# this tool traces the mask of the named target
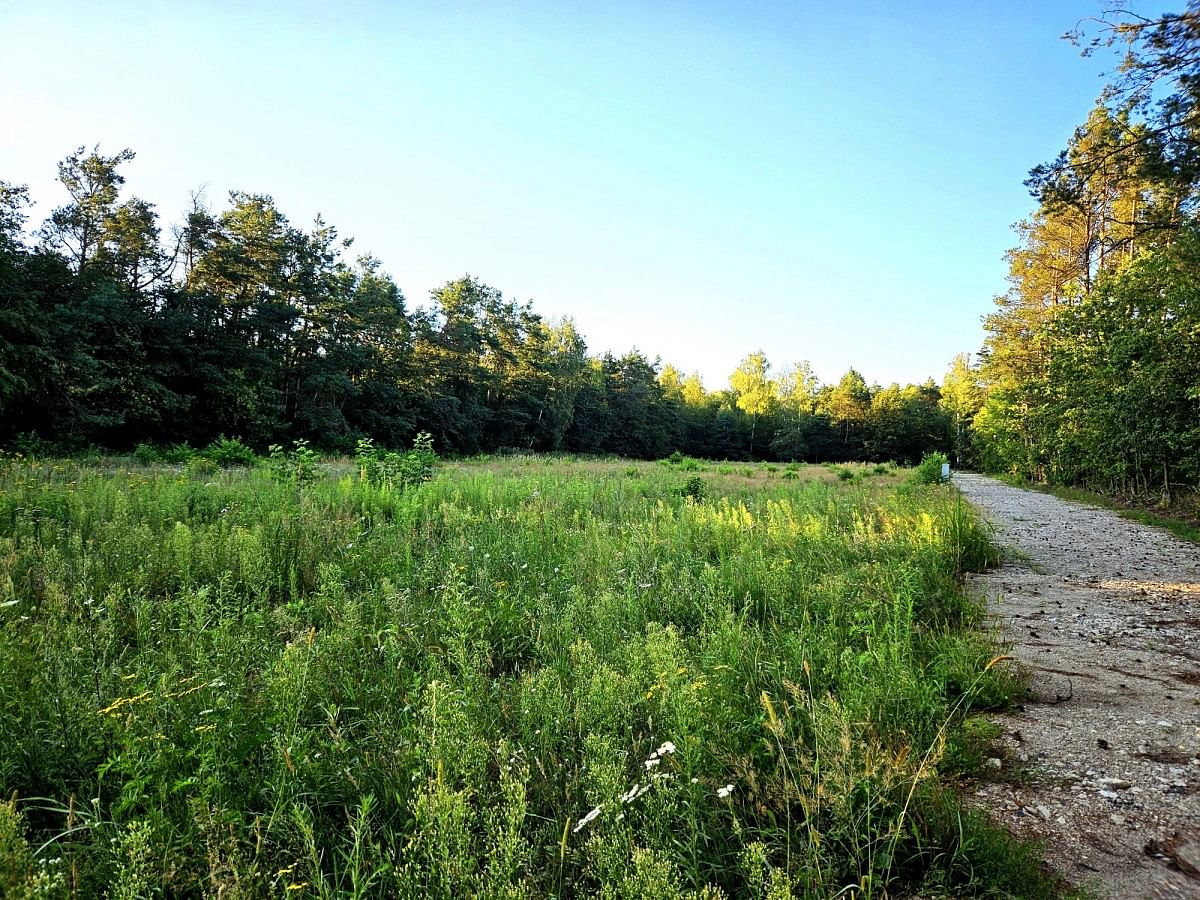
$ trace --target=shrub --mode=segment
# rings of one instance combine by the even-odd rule
[[[196,455],[196,451],[185,441],[165,448],[159,448],[157,451],[158,459],[164,462],[175,464],[185,464]]]
[[[412,449],[402,453],[379,450],[369,438],[360,439],[357,444],[356,453],[360,481],[388,490],[407,486],[430,480],[437,463],[437,455],[433,447],[432,434],[421,431],[414,440]]]
[[[148,465],[152,464],[160,459],[160,454],[158,450],[154,445],[146,443],[139,443],[135,448],[133,454],[136,460],[143,465]]]
[[[914,471],[913,480],[920,484],[936,484],[942,481],[942,466],[948,462],[946,454],[939,452],[932,452],[925,455]]]
[[[241,466],[246,467],[253,466],[258,459],[253,450],[236,439],[227,438],[223,435],[211,443],[202,454],[223,468]]]
[[[691,499],[696,502],[702,502],[706,493],[706,486],[704,480],[698,476],[691,476],[685,483],[680,492],[683,497]]]
[[[699,460],[684,455],[678,451],[674,451],[671,455],[660,461],[660,464],[682,471],[702,471],[702,466]]]
[[[190,478],[198,480],[208,480],[217,474],[219,470],[217,463],[203,456],[195,456],[187,461],[184,465],[183,472]]]
[[[299,486],[308,484],[316,480],[322,473],[318,454],[309,447],[307,440],[301,439],[293,442],[293,449],[285,451],[281,445],[271,445],[268,459],[270,475],[278,482],[290,482]]]

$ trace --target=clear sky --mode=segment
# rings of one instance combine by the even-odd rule
[[[1100,0],[993,0],[989,2],[534,2],[85,2],[0,0],[0,179],[30,185],[42,216],[63,197],[53,181],[56,161],[81,144],[137,151],[126,186],[175,222],[199,186],[218,208],[231,188],[272,194],[293,221],[306,226],[317,213],[382,260],[412,303],[424,302],[431,288],[468,272],[550,317],[573,316],[594,352],[637,348],[723,388],[738,359],[760,347],[777,368],[805,358],[829,382],[854,364],[870,382],[939,380],[953,354],[979,348],[982,317],[1005,286],[1003,254],[1016,240],[1009,227],[1032,207],[1022,182],[1030,166],[1055,156],[1100,91],[1103,62],[1083,59],[1059,35],[1100,8]]]

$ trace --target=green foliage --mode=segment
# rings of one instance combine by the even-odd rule
[[[435,471],[437,456],[433,448],[433,438],[428,432],[422,432],[415,437],[412,450],[402,453],[379,450],[369,438],[360,439],[357,443],[356,452],[359,480],[385,490],[401,489],[429,480]]]
[[[308,444],[306,440],[301,439],[294,442],[291,450],[285,450],[281,445],[270,445],[268,460],[268,471],[273,479],[281,483],[289,483],[301,488],[315,481],[324,474],[319,455]]]
[[[144,465],[150,465],[159,461],[160,457],[159,450],[154,445],[142,442],[138,444],[135,448],[133,455],[138,462]]]
[[[678,471],[687,472],[693,472],[702,471],[703,467],[699,460],[685,455],[678,451],[674,451],[671,455],[659,461],[660,464]]]
[[[1095,44],[1115,38],[1129,50],[1116,78],[1055,160],[1034,168],[1027,183],[1039,201],[1036,211],[1017,226],[1019,245],[1009,254],[1011,287],[985,322],[988,332],[977,371],[957,359],[942,391],[959,424],[956,446],[986,470],[1042,483],[1077,486],[1125,497],[1158,498],[1168,506],[1178,492],[1193,493],[1200,480],[1200,395],[1195,386],[1200,378],[1200,285],[1196,278],[1200,249],[1196,211],[1200,182],[1194,147],[1175,138],[1197,116],[1199,96],[1194,89],[1200,45],[1200,10],[1193,6],[1150,20],[1117,8],[1095,21]]]
[[[217,463],[207,457],[198,455],[191,458],[183,465],[183,473],[190,478],[204,481],[212,478],[220,471]]]
[[[257,461],[257,457],[253,450],[237,440],[221,436],[210,444],[201,454],[223,468],[253,466]]]
[[[37,859],[26,838],[26,822],[16,807],[15,800],[0,802],[0,895],[11,900],[49,900],[53,898],[65,898],[69,896],[65,876],[51,861]]]
[[[703,501],[707,490],[705,482],[700,476],[693,476],[687,479],[680,492],[683,497],[688,498],[698,503]]]
[[[939,484],[943,481],[942,468],[949,461],[945,453],[934,452],[924,455],[913,473],[913,480],[919,484]]]
[[[323,220],[301,229],[265,194],[234,192],[221,210],[194,203],[176,227],[164,228],[151,204],[122,194],[132,153],[80,149],[61,162],[58,175],[71,199],[51,213],[32,244],[24,231],[31,200],[26,189],[0,182],[0,444],[43,456],[91,447],[137,448],[139,462],[184,465],[199,446],[222,467],[253,464],[247,447],[290,447],[301,439],[315,450],[348,454],[360,435],[383,447],[400,447],[417,431],[434,435],[442,453],[552,451],[657,459],[677,447],[683,471],[701,471],[700,459],[841,461],[895,458],[911,463],[928,449],[949,449],[951,431],[934,386],[869,387],[853,369],[836,386],[822,386],[805,362],[787,368],[775,379],[762,352],[749,354],[731,375],[729,390],[706,390],[697,373],[686,375],[639,352],[592,355],[572,322],[553,323],[474,277],[456,278],[433,291],[429,306],[411,310],[397,285],[372,256],[346,259],[347,240]],[[224,436],[236,433],[243,445],[234,447]]]
[[[450,464],[440,477],[389,491],[344,469],[317,470],[299,447],[261,467],[228,471],[212,481],[187,480],[170,470],[4,458],[0,470],[0,777],[31,820],[29,833],[0,809],[0,851],[10,885],[30,878],[27,848],[50,841],[81,894],[211,893],[417,896],[617,895],[620,891],[745,896],[786,890],[824,897],[866,878],[878,895],[912,893],[927,879],[955,894],[1003,844],[971,845],[975,832],[949,830],[937,782],[964,717],[1012,692],[987,640],[972,629],[981,611],[959,591],[956,576],[986,532],[949,493],[808,480],[709,478],[704,504],[684,498],[676,470],[646,465],[630,480],[627,463],[524,457]],[[296,491],[295,465],[312,473]]]
[[[197,452],[196,450],[189,446],[187,442],[181,442],[168,447],[163,447],[158,450],[158,457],[162,462],[179,465],[184,465],[194,458]]]

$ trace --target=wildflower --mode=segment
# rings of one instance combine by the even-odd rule
[[[599,816],[601,809],[599,805],[589,812],[578,822],[573,830],[573,833],[578,833],[592,821]]]
[[[660,764],[660,760],[655,757],[651,757],[644,762],[644,765],[647,770],[648,771],[652,769]]]
[[[732,793],[734,789],[734,784],[728,784],[720,789],[719,787],[717,794],[719,799],[727,799]]]
[[[0,603],[0,608],[8,608],[17,605],[20,601],[16,599]]]

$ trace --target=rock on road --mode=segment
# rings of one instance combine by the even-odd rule
[[[974,801],[1020,836],[1045,839],[1048,862],[1071,882],[1108,897],[1200,898],[1200,549],[1158,529],[1128,521],[1109,511],[1010,486],[982,476],[958,473],[952,481],[995,527],[997,542],[1011,551],[1001,567],[971,579],[975,589],[983,592],[1009,650],[1028,674],[1032,698],[996,720],[1002,729],[999,778],[976,787]],[[1020,769],[1023,778],[1005,778]]]

